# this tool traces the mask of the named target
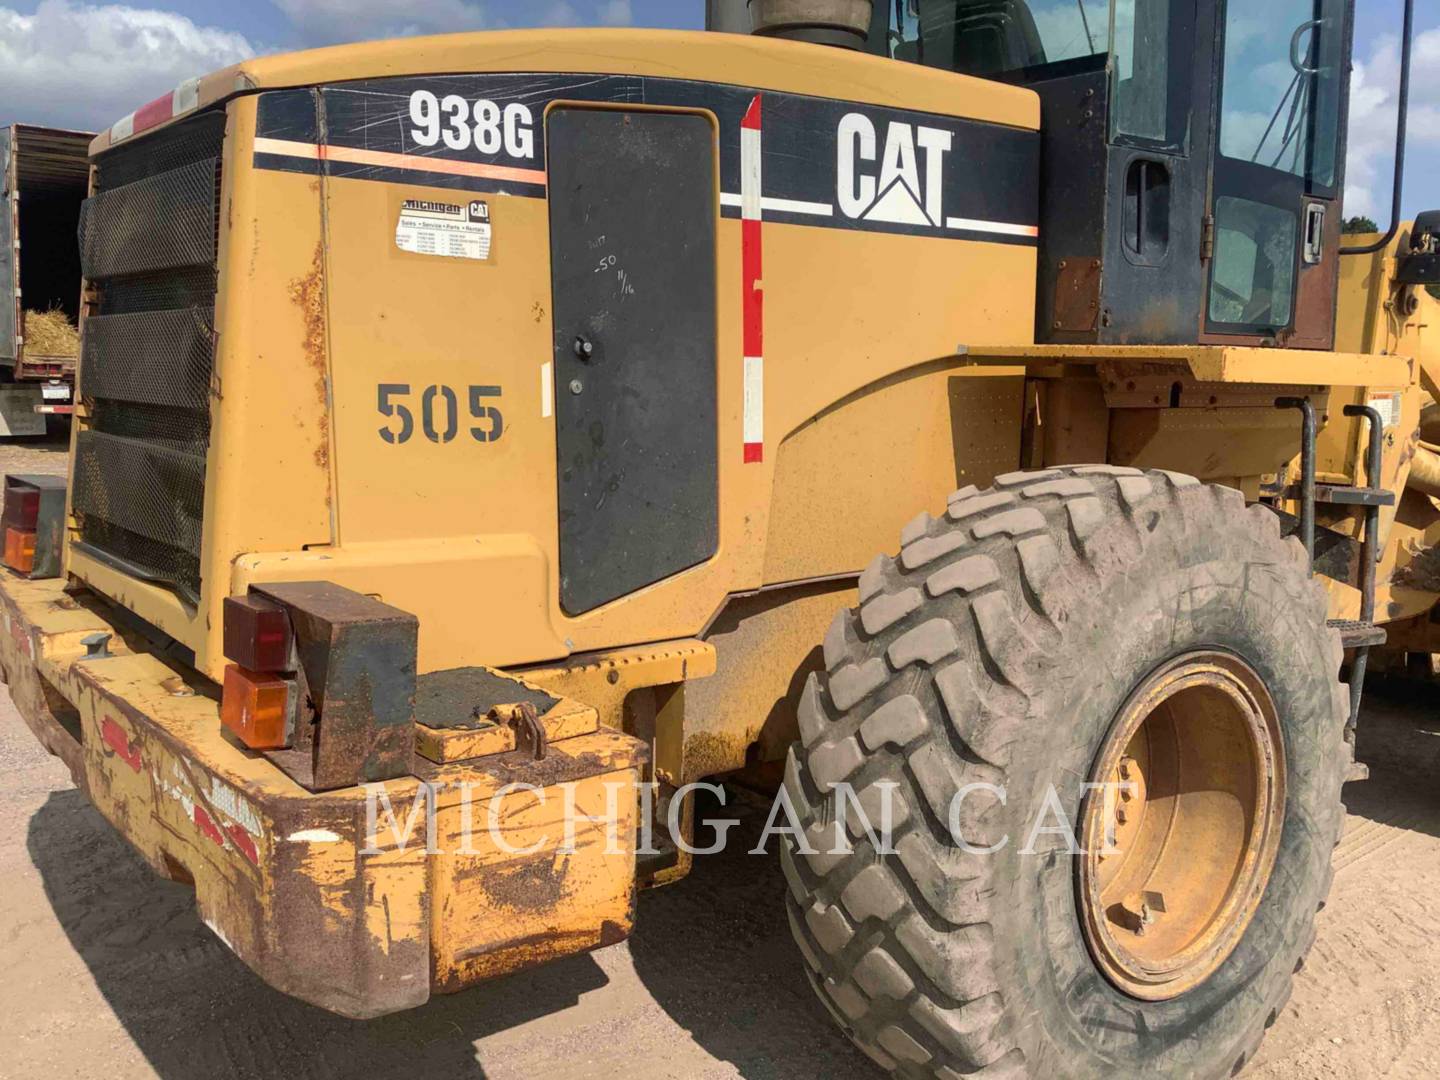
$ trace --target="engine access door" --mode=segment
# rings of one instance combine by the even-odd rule
[[[718,538],[716,399],[716,213],[714,139],[711,123],[701,115],[561,107],[547,117],[547,144],[553,292],[561,608],[570,615],[588,611],[704,561],[716,552]]]

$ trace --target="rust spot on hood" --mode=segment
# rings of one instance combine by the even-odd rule
[[[291,301],[299,308],[304,322],[303,355],[315,372],[320,439],[314,454],[316,465],[327,471],[329,466],[329,400],[326,327],[324,296],[324,249],[323,240],[317,241],[310,270],[303,276],[290,281]]]

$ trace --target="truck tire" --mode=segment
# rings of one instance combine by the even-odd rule
[[[1246,1063],[1286,1002],[1332,880],[1331,857],[1344,819],[1340,792],[1351,763],[1340,636],[1326,626],[1326,598],[1296,541],[1281,538],[1277,516],[1234,491],[1177,474],[1102,465],[1003,475],[989,491],[957,491],[939,520],[923,514],[903,530],[899,557],[878,557],[859,579],[860,608],[838,614],[823,643],[824,669],[806,683],[783,787],[794,813],[782,849],[790,924],[818,996],[854,1042],[882,1067],[901,1077],[1226,1077]],[[888,789],[892,832],[881,831]]]

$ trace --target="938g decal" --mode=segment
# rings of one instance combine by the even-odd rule
[[[429,90],[416,90],[409,98],[410,136],[419,147],[434,147],[441,143],[451,150],[464,151],[473,147],[485,156],[503,154],[516,159],[533,159],[535,155],[534,119],[530,108],[523,103],[512,102],[502,106],[488,97],[471,101],[458,94],[447,94],[442,98]]]

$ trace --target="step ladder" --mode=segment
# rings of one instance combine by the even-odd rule
[[[1302,416],[1301,482],[1286,489],[1285,496],[1300,502],[1300,534],[1313,576],[1315,553],[1315,508],[1318,503],[1363,508],[1364,518],[1359,560],[1361,604],[1359,620],[1328,620],[1328,625],[1340,633],[1345,650],[1353,651],[1350,680],[1350,715],[1348,726],[1352,731],[1357,724],[1370,648],[1385,644],[1387,632],[1374,624],[1376,566],[1383,552],[1379,540],[1379,509],[1396,504],[1395,493],[1379,487],[1382,464],[1384,420],[1376,409],[1367,405],[1346,405],[1342,411],[1346,417],[1361,417],[1368,425],[1368,447],[1364,475],[1370,487],[1316,484],[1316,420],[1313,406],[1308,398],[1284,397],[1275,400],[1275,408],[1299,410]]]

